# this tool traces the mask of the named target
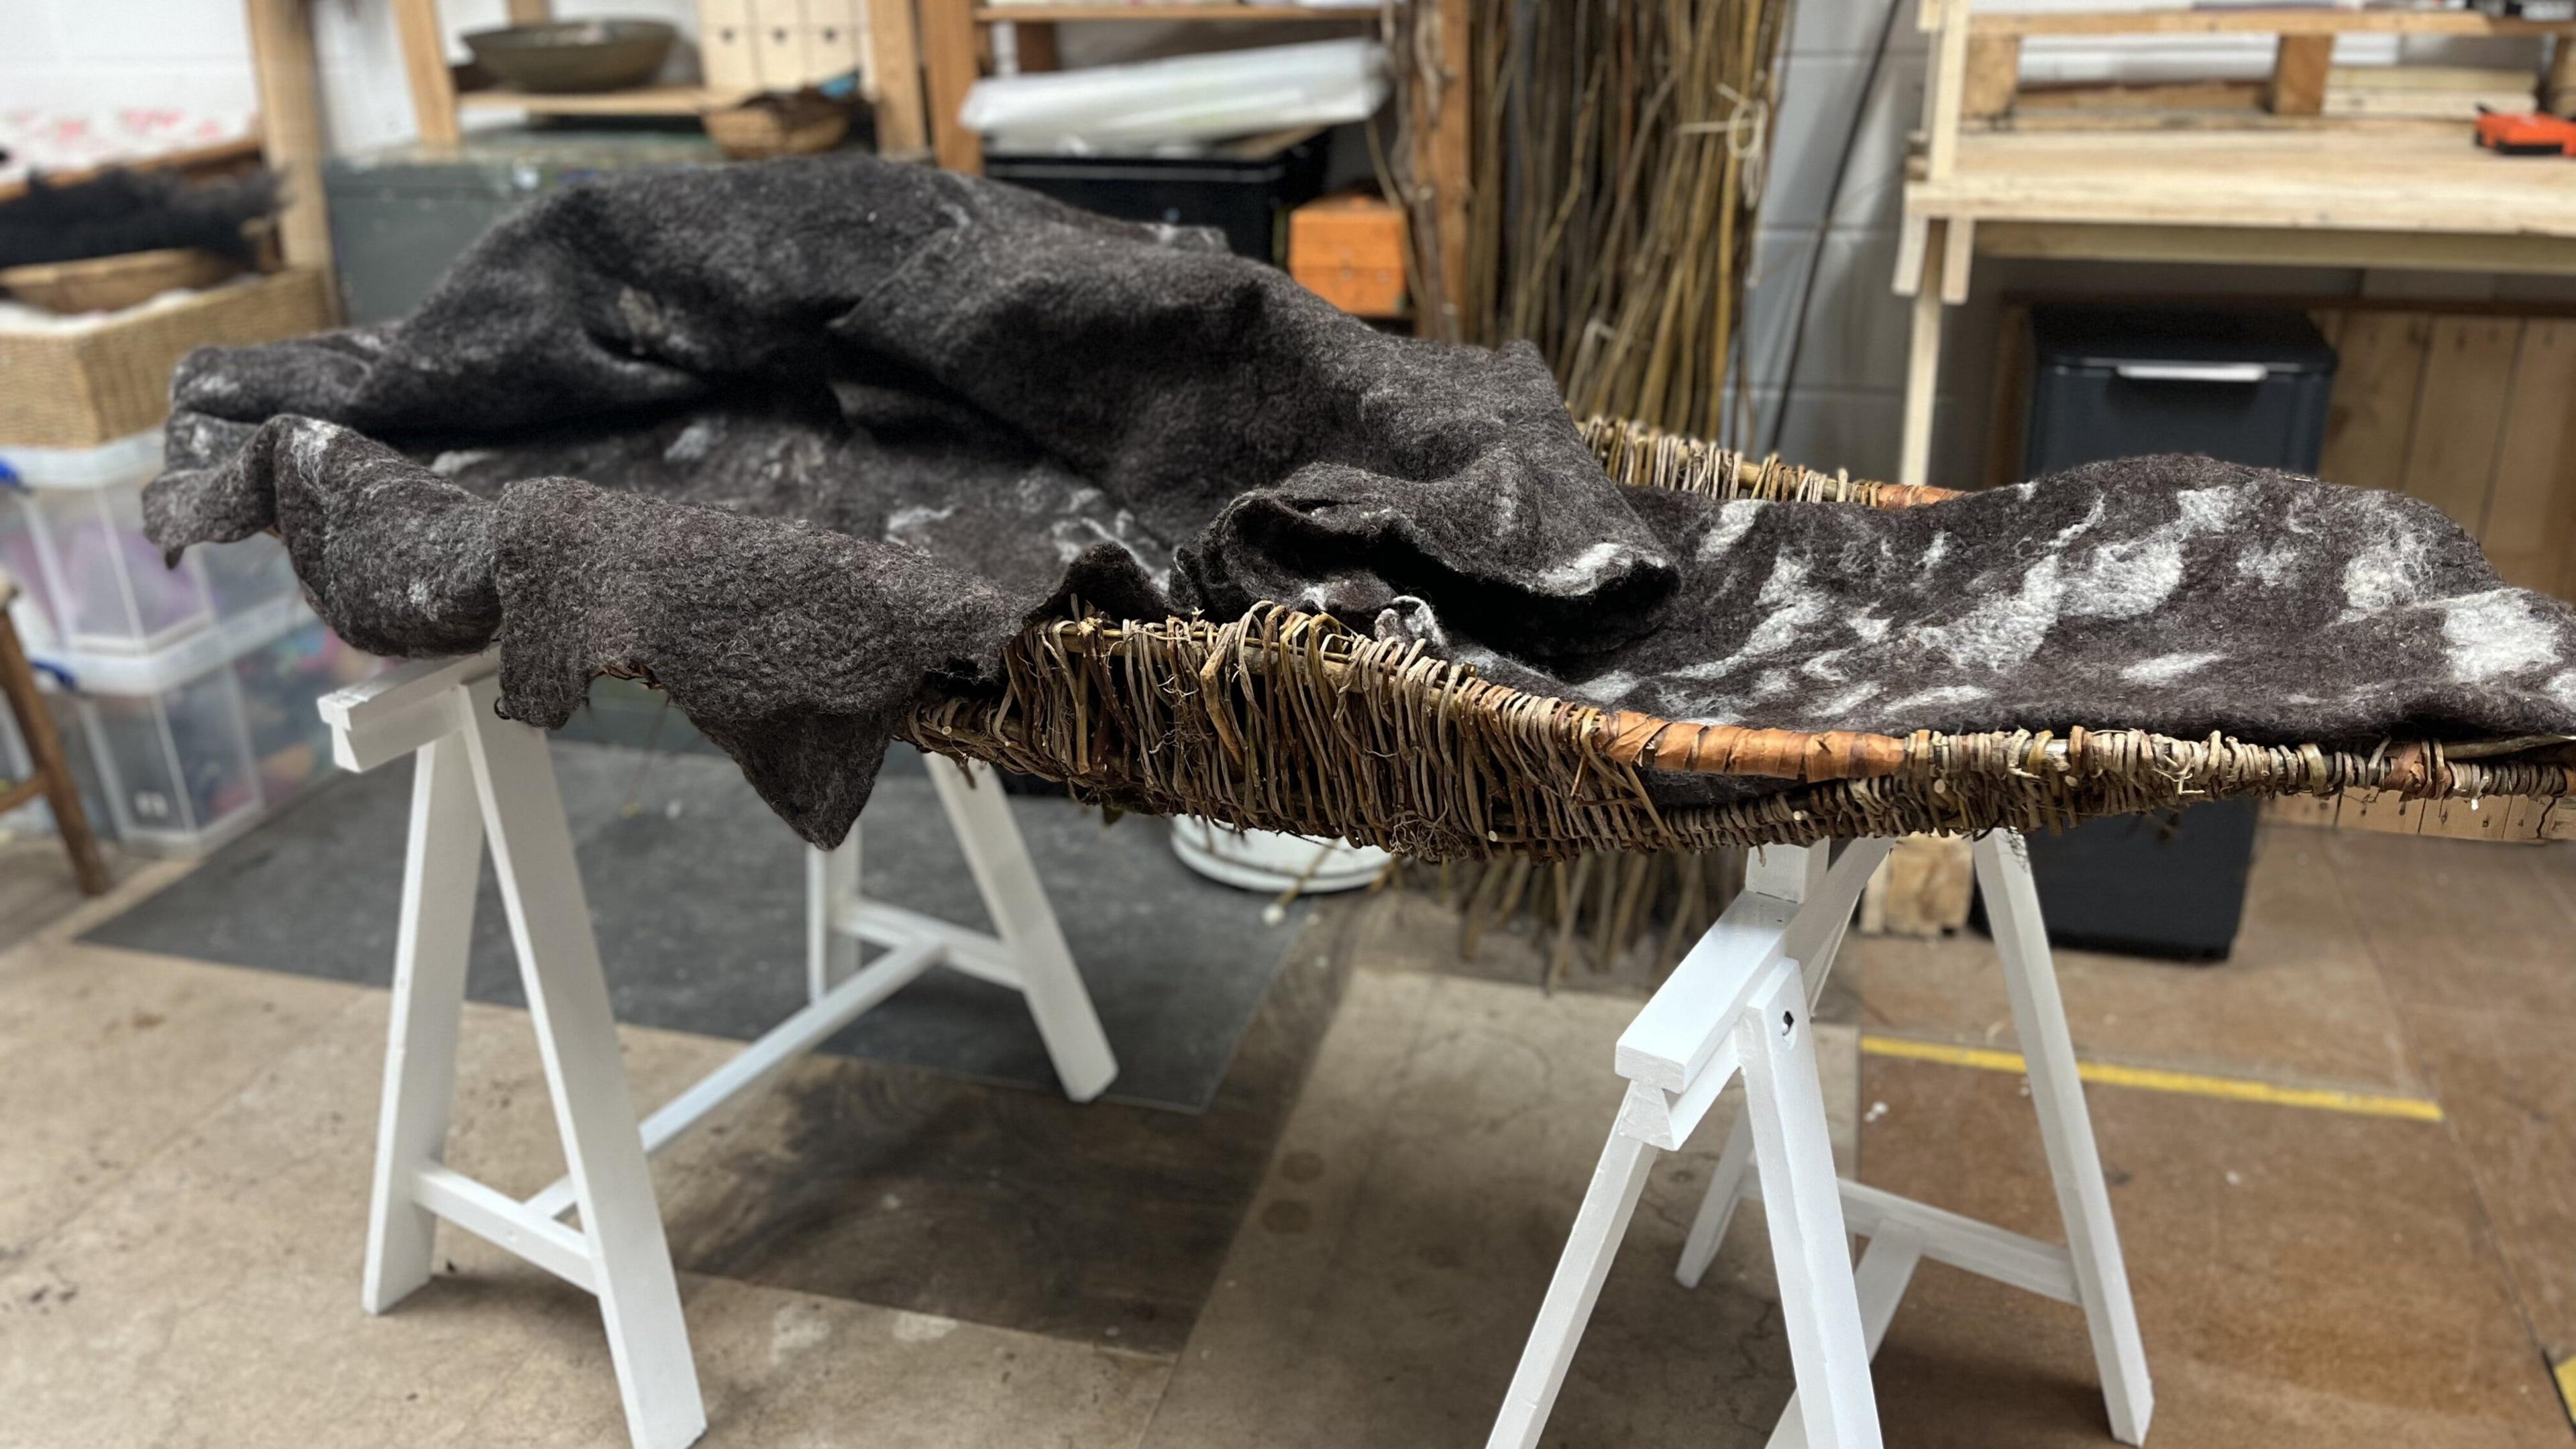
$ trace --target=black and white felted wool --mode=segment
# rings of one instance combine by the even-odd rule
[[[603,670],[652,677],[808,840],[837,843],[860,810],[893,723],[924,694],[993,688],[1002,644],[1030,621],[1087,609],[1133,619],[1284,603],[1332,613],[1359,630],[1412,636],[1521,688],[1676,717],[1809,729],[2136,728],[2282,742],[2576,733],[2576,614],[2553,599],[2504,587],[2461,531],[2424,504],[2201,459],[2136,459],[1912,511],[1715,499],[1614,486],[1593,461],[1538,357],[1385,336],[1202,234],[1109,222],[999,184],[932,170],[832,157],[600,181],[538,200],[473,247],[410,319],[286,343],[198,352],[177,374],[165,473],[146,494],[147,529],[170,552],[275,527],[324,618],[353,645],[398,656],[501,647],[503,706],[516,719],[559,726]],[[1728,787],[1666,779],[1676,801]]]

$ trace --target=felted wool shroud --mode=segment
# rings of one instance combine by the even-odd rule
[[[200,351],[176,375],[165,474],[146,492],[146,528],[166,551],[276,528],[325,620],[361,649],[423,657],[501,646],[502,707],[515,719],[559,727],[603,671],[655,681],[807,840],[836,844],[859,813],[895,722],[925,697],[996,690],[1004,647],[1029,623],[1094,610],[1110,618],[1233,617],[1268,601],[1324,613],[1536,693],[1675,718],[1887,733],[2107,726],[2287,743],[2576,734],[2576,611],[2500,582],[2465,534],[2421,502],[2197,458],[2141,458],[1913,510],[1881,510],[1616,487],[1574,427],[1538,357],[1387,337],[1200,234],[1105,221],[1001,184],[915,167],[832,157],[595,182],[538,201],[480,241],[408,320],[268,346]],[[1654,774],[1664,802],[1701,803],[1772,783]]]

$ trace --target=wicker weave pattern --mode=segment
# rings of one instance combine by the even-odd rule
[[[1916,832],[2059,828],[2093,816],[2148,811],[2237,796],[2389,789],[2409,798],[2558,797],[2576,791],[2576,758],[2554,741],[2513,741],[2482,747],[2387,745],[2366,754],[2114,730],[1893,737],[1682,725],[1520,693],[1428,656],[1420,643],[1369,640],[1324,617],[1268,605],[1236,621],[1055,622],[1028,629],[1006,653],[1007,686],[1000,700],[944,699],[917,709],[899,732],[916,745],[1063,783],[1078,797],[1115,809],[1203,815],[1237,825],[1347,838],[1427,860],[1517,855],[1557,859],[1592,850],[1686,850]],[[1615,478],[1712,494],[1904,507],[1954,496],[1941,490],[1895,488],[1744,457],[1688,439],[1595,418],[1584,432]],[[1644,770],[1672,766],[1795,781],[1786,789],[1727,805],[1667,811],[1651,803]]]
[[[318,331],[331,322],[327,281],[321,270],[296,269],[201,293],[178,304],[143,311],[85,330],[0,335],[0,442],[25,446],[92,447],[153,427],[167,415],[172,368],[198,346],[258,343]]]
[[[1515,692],[1423,654],[1421,645],[1367,640],[1325,617],[1269,606],[1234,622],[1054,623],[1026,632],[1007,654],[1009,685],[1000,702],[948,699],[915,713],[901,733],[917,745],[1060,782],[1091,803],[1152,814],[1196,813],[1243,826],[1347,837],[1428,861],[1516,854],[1548,859],[1596,849],[1681,850],[1918,832],[2059,828],[2089,817],[2161,809],[2238,796],[2390,789],[2409,798],[2555,797],[2576,790],[2576,769],[2537,759],[2454,760],[2432,745],[2383,748],[2369,754],[2167,737],[2129,730],[1910,736],[1892,774],[1806,783],[1729,806],[1661,811],[1650,802],[1640,765],[1615,754],[1614,716],[1594,708]]]

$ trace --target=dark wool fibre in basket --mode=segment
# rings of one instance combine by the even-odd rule
[[[2576,611],[2500,582],[2467,537],[2426,504],[2198,458],[2135,459],[1915,510],[1736,500],[1615,486],[1592,458],[1537,357],[1387,337],[1201,235],[1108,222],[993,182],[867,160],[822,158],[600,182],[540,200],[477,243],[411,319],[286,343],[197,353],[178,372],[165,475],[146,494],[148,530],[169,551],[276,527],[325,619],[362,649],[425,657],[500,645],[505,710],[539,726],[563,724],[600,671],[649,677],[738,760],[761,795],[810,841],[836,843],[857,815],[895,722],[927,694],[994,688],[1001,646],[1029,622],[1086,608],[1129,619],[1284,602],[1410,638],[1519,688],[1662,715],[1821,731],[2115,727],[2282,742],[2576,733]],[[1673,802],[1713,799],[1721,784],[1658,776]]]

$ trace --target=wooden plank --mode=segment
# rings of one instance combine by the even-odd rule
[[[643,87],[611,92],[536,94],[505,88],[476,89],[457,94],[455,104],[464,109],[515,109],[538,115],[600,116],[695,116],[737,105],[759,92],[753,87],[723,88],[679,85]]]
[[[913,0],[869,0],[870,71],[876,87],[876,132],[880,155],[906,159],[927,154],[932,141],[924,110],[923,82]]]
[[[1940,275],[1940,298],[1945,305],[1962,305],[1967,301],[1975,244],[1975,220],[1957,219],[1945,224],[1942,263]]]
[[[79,888],[86,896],[104,894],[110,883],[90,828],[78,788],[47,705],[37,690],[32,668],[16,630],[0,604],[0,701],[15,720],[34,775],[31,783],[41,783]]]
[[[2475,536],[2484,528],[2521,323],[2513,318],[2445,315],[2433,319],[2414,426],[2405,457],[2404,492],[2435,504]]]
[[[2321,35],[2284,35],[2279,39],[2269,89],[2269,109],[2280,115],[2316,115],[2322,112],[2335,41],[2331,34]]]
[[[1003,5],[975,7],[972,14],[975,21],[1050,22],[1061,21],[1102,22],[1278,22],[1287,21],[1375,25],[1378,15],[1374,9],[1338,9],[1272,4],[1114,4],[1110,5]]]
[[[1941,272],[1948,223],[1935,222],[1923,262],[1924,272],[1912,301],[1898,481],[1914,486],[1927,485],[1936,399],[1944,311]]]
[[[2237,33],[2289,35],[2330,35],[2368,33],[2468,36],[2563,35],[2576,32],[2576,22],[2499,18],[2468,10],[2391,10],[2216,8],[2196,10],[1979,12],[1973,22],[1976,29],[1989,34],[2037,35],[2204,34]]]
[[[1058,25],[1051,21],[1012,21],[1016,38],[1018,68],[1024,74],[1052,72],[1061,68]]]
[[[2445,90],[2411,91],[2329,91],[2325,98],[2323,115],[2333,121],[2430,121],[2457,127],[2469,126],[2482,108],[2510,113],[2532,110],[2536,98],[2529,82],[2516,88],[2476,94]]]
[[[2183,226],[2131,223],[2013,221],[1980,220],[1976,246],[1982,255],[2052,259],[2331,266],[2576,276],[2576,248],[2562,238],[2524,235],[2440,234],[2362,230],[2272,230],[2238,226]]]
[[[2521,587],[2545,590],[2559,589],[2576,541],[2576,404],[2576,320],[2531,319],[2524,322],[2494,470],[2494,486],[2481,538],[2486,554],[2506,581]]]
[[[1471,28],[1473,20],[1471,0],[1437,0],[1428,28],[1430,44],[1436,49],[1437,83],[1415,85],[1414,115],[1409,116],[1416,182],[1432,189],[1439,275],[1436,308],[1416,304],[1416,331],[1422,336],[1457,340],[1467,284],[1469,237],[1468,208],[1473,177]]]
[[[1974,35],[1969,40],[1961,112],[1964,117],[1981,118],[2000,116],[2012,109],[2018,87],[2022,43],[2019,36]]]
[[[1944,6],[1945,21],[1934,40],[1925,100],[1926,176],[1936,181],[1946,177],[1956,168],[1967,71],[1970,18],[1967,4]]]
[[[2456,66],[2402,64],[2367,66],[2339,66],[2329,69],[2328,91],[2420,93],[2430,91],[2473,93],[2528,89],[2533,82],[2530,67]]]
[[[2030,359],[2032,348],[2029,319],[2030,304],[2024,301],[2006,297],[1999,307],[1997,344],[1986,451],[1986,487],[2000,487],[2019,481],[2026,441]]]
[[[2227,124],[2249,124],[2263,111],[2269,82],[2205,79],[2184,81],[2104,84],[2059,84],[2028,87],[2013,98],[2014,125],[2077,124],[2080,118],[2066,113],[2153,113],[2151,124],[2180,125],[2192,114],[2205,112]],[[2108,116],[2092,116],[2088,120],[2108,125]],[[1993,43],[1981,36],[1972,41],[1972,46]]]
[[[507,0],[505,11],[510,25],[517,26],[535,25],[546,23],[552,19],[552,0]]]
[[[2335,824],[2338,798],[2306,795],[2268,797],[2262,801],[2260,811],[2263,822],[2267,824],[2320,828],[2332,828]]]
[[[958,118],[965,98],[978,76],[978,25],[967,0],[919,0],[919,39],[926,73],[928,117],[937,163],[946,169],[980,175],[982,164],[981,136],[963,126]]]
[[[2576,190],[2566,168],[2480,151],[2455,126],[2406,120],[2369,125],[2273,117],[2284,124],[2268,129],[2183,129],[2124,131],[2115,143],[2096,133],[2014,129],[1957,135],[1954,170],[1944,174],[1928,156],[1905,198],[1909,212],[1990,220],[2117,223],[2303,230],[2333,229],[2576,240]],[[2566,270],[2562,260],[2541,269]],[[2017,101],[2017,117],[2032,98]]]
[[[248,0],[248,26],[255,57],[263,142],[268,166],[283,179],[284,202],[279,219],[279,236],[284,259],[292,265],[329,268],[332,252],[320,165],[327,149],[318,97],[318,81],[309,0]]]
[[[2346,315],[2338,345],[2339,360],[2319,473],[2329,481],[2392,490],[2401,490],[2430,333],[2430,318],[2415,313],[2354,311]]]
[[[461,139],[454,78],[447,59],[437,0],[390,0],[403,54],[405,72],[421,143],[430,147],[452,147]]]

